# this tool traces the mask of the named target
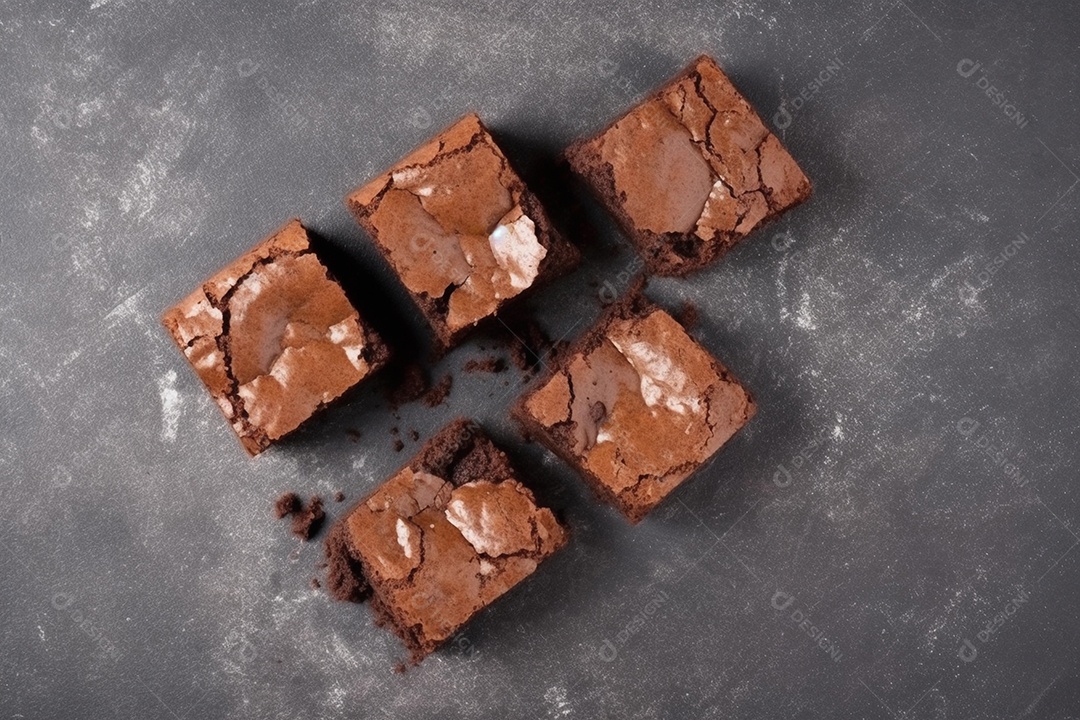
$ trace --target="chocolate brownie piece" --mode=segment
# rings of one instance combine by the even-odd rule
[[[539,563],[564,545],[568,535],[550,510],[538,506],[532,493],[522,484],[507,458],[474,423],[458,419],[436,434],[408,464],[357,505],[333,527],[325,546],[330,573],[327,586],[337,599],[359,600],[370,590],[372,606],[378,620],[389,624],[405,643],[416,663],[456,634],[471,617],[530,575]]]
[[[595,136],[575,143],[565,153],[567,160],[616,219],[642,255],[647,270],[652,274],[681,276],[719,259],[747,234],[810,197],[811,183],[779,140],[769,130],[711,57],[701,56],[664,87]]]
[[[162,316],[163,324],[207,388],[246,449],[253,456],[297,428],[323,406],[342,395],[386,363],[390,352],[372,329],[365,324],[342,290],[312,249],[308,232],[298,219],[293,220],[210,278]]]
[[[577,263],[580,253],[557,232],[535,196],[528,190],[477,115],[470,113],[346,198],[348,208],[369,235],[427,318],[442,349],[452,346],[476,324],[496,314],[508,301],[524,294],[538,284],[566,272]]]
[[[673,317],[647,300],[637,287],[608,310],[600,321],[559,358],[519,399],[512,412],[529,436],[535,437],[578,470],[601,499],[615,506],[635,524],[713,455],[756,411],[754,400],[725,367],[696,342]]]

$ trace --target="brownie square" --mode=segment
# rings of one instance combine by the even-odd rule
[[[357,601],[370,592],[372,607],[380,624],[388,623],[406,645],[417,662],[454,636],[471,617],[533,573],[539,563],[567,543],[567,533],[549,509],[539,507],[532,493],[519,480],[508,459],[474,423],[460,418],[448,425],[428,441],[413,459],[334,525],[325,544],[328,563],[328,589],[336,599]]]
[[[682,276],[720,258],[746,235],[810,197],[811,182],[712,58],[701,56],[672,81],[593,137],[576,142],[564,153],[569,163],[611,213],[642,255],[648,273]]]
[[[754,400],[725,367],[696,342],[671,315],[649,302],[637,288],[614,305],[520,397],[512,413],[529,435],[536,437],[580,472],[600,498],[616,507],[635,524],[719,450],[756,412]]]
[[[441,349],[449,348],[473,327],[496,313],[509,301],[528,292],[533,287],[571,269],[578,261],[580,253],[555,230],[536,197],[528,190],[477,115],[469,114],[431,139],[381,175],[348,195],[345,203],[408,290],[433,329]]]
[[[390,353],[379,337],[365,324],[342,290],[311,248],[309,234],[296,218],[218,272],[183,300],[165,312],[161,320],[230,423],[245,449],[254,456],[298,427],[317,411],[366,378],[386,362]]]

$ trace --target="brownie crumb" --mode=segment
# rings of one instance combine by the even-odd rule
[[[345,494],[340,490],[335,493],[334,497],[334,501],[339,503],[345,501]]]
[[[543,366],[554,345],[541,326],[533,320],[525,320],[508,329],[505,339],[513,364],[522,371],[531,374]]]
[[[291,530],[295,535],[303,540],[308,540],[316,534],[320,528],[325,517],[322,500],[317,496],[312,496],[307,505],[294,513],[292,521]]]
[[[444,377],[425,394],[423,398],[424,403],[427,407],[432,408],[442,404],[450,394],[452,386],[453,380],[452,376],[448,375]]]
[[[394,426],[389,429],[391,430],[390,431],[391,435],[396,436],[395,437],[400,435],[400,430],[398,426]]]
[[[362,437],[362,434],[360,430],[350,428],[346,430],[346,433],[353,442],[359,442]]]
[[[503,358],[493,356],[480,359],[472,359],[466,362],[463,368],[465,372],[472,373],[501,373],[507,369],[507,364]]]
[[[422,366],[414,363],[407,366],[401,373],[396,382],[392,383],[388,393],[389,404],[394,408],[416,400],[423,396],[430,386],[427,375]]]
[[[420,436],[419,432],[414,429],[409,432],[410,439],[415,442],[419,440]]]
[[[676,320],[688,330],[693,329],[698,323],[700,319],[700,313],[698,307],[690,301],[684,301],[680,306],[676,314]]]
[[[404,448],[404,442],[399,438],[394,440],[393,446],[394,452],[401,452]]]
[[[394,673],[401,674],[406,672],[407,668],[406,664],[398,662],[394,667]]]
[[[277,519],[282,519],[299,511],[302,505],[300,498],[295,492],[286,492],[279,496],[274,503],[274,514]]]
[[[310,582],[310,587],[314,590],[321,589],[321,584],[318,578],[312,578]]]

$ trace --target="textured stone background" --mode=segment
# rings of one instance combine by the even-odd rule
[[[1071,3],[868,0],[864,2],[355,2],[194,3],[190,0],[5,1],[0,7],[0,525],[0,710],[7,717],[523,717],[1066,718],[1080,714],[1077,519],[1077,233],[1080,5]],[[342,195],[469,108],[483,113],[528,179],[564,194],[547,172],[551,155],[576,136],[596,129],[702,50],[716,56],[817,183],[812,201],[692,280],[653,283],[652,296],[671,307],[690,299],[703,310],[698,334],[760,397],[761,414],[710,466],[637,529],[592,501],[565,466],[518,439],[505,413],[521,382],[519,375],[460,375],[446,406],[389,412],[377,383],[323,416],[298,438],[251,462],[155,320],[163,308],[290,216],[299,215],[329,238],[355,286],[388,287],[385,308],[404,302],[342,206]],[[268,511],[281,489],[361,496],[407,458],[392,451],[391,425],[428,434],[456,414],[473,414],[504,441],[573,528],[574,544],[472,625],[461,642],[402,675],[391,672],[402,648],[359,607],[334,604],[309,585],[321,547],[296,543]],[[579,332],[598,312],[596,282],[620,287],[633,258],[608,222],[590,205],[587,264],[532,303],[554,336]],[[442,361],[440,375],[483,353],[474,342]]]

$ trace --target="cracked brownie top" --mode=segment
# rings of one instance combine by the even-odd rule
[[[577,143],[566,152],[570,164],[581,174],[639,247],[650,271],[659,274],[682,274],[716,259],[754,229],[809,197],[812,186],[797,164],[712,59],[703,55],[673,81],[594,137]]]
[[[557,235],[536,198],[530,193],[478,117],[471,113],[401,160],[394,167],[348,196],[347,205],[370,235],[429,320],[443,345],[449,346],[474,325],[495,314],[504,303],[534,286],[543,277],[569,267],[577,260],[577,252]]]
[[[580,468],[603,496],[636,522],[717,451],[755,413],[754,401],[738,381],[667,313],[636,294],[617,307],[560,360],[556,369],[523,396],[515,412],[555,450]]]
[[[163,323],[229,421],[245,448],[254,455],[301,425],[322,406],[342,395],[385,362],[387,353],[379,338],[364,324],[343,291],[311,249],[308,232],[295,218],[259,245],[229,264],[163,315]]]
[[[518,481],[509,461],[474,424],[459,419],[438,433],[413,460],[356,506],[335,532],[344,535],[345,544],[328,545],[331,562],[342,563],[332,557],[346,551],[352,561],[358,562],[378,612],[388,619],[417,656],[423,656],[453,635],[470,617],[532,573],[539,562],[566,543],[566,533],[550,510],[538,506],[532,493]],[[331,591],[340,598],[339,584],[331,585]]]

